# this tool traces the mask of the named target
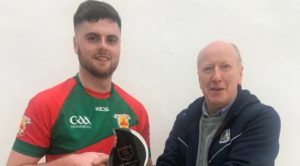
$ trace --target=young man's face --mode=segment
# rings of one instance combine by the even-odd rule
[[[200,54],[198,60],[198,73],[200,86],[205,97],[206,105],[207,103],[208,108],[220,109],[223,108],[232,102],[235,98],[237,94],[237,85],[241,84],[242,78],[242,71],[243,69],[240,63],[236,50],[228,43],[217,42],[210,45],[203,50]]]
[[[75,29],[75,35],[73,40],[74,44],[74,49],[78,56],[80,64],[80,70],[83,70],[98,78],[107,78],[111,76],[114,71],[117,67],[119,61],[120,55],[120,41],[121,33],[117,23],[109,19],[100,19],[96,22],[91,22],[85,21],[78,25]]]

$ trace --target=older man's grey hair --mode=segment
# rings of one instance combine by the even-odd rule
[[[242,64],[242,60],[240,52],[238,48],[234,43],[230,43],[233,48],[234,48],[237,53],[238,57],[238,61],[241,66]]]

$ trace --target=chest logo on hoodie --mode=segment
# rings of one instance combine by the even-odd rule
[[[230,142],[230,129],[226,129],[226,131],[225,129],[221,135],[219,142],[220,144],[227,143],[229,140]]]

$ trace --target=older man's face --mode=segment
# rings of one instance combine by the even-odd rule
[[[202,50],[199,55],[198,60],[198,73],[200,86],[205,97],[205,101],[208,108],[220,109],[226,106],[232,102],[235,98],[237,94],[237,85],[241,84],[242,78],[242,74],[243,68],[239,60],[238,54],[231,44],[223,42],[214,42]]]

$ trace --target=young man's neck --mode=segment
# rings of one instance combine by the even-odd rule
[[[79,71],[78,74],[80,80],[83,86],[84,87],[96,92],[102,93],[106,93],[110,91],[111,89],[111,76],[106,78],[99,78],[94,76],[87,72],[83,71]]]

